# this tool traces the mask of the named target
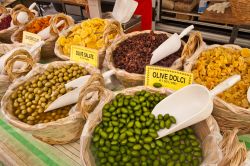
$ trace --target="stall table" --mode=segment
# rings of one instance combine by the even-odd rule
[[[30,165],[39,166],[78,166],[82,165],[80,158],[80,142],[79,140],[73,143],[68,144],[64,145],[56,145],[52,146],[42,142],[36,139],[29,134],[21,131],[18,129],[11,126],[5,121],[0,114],[0,166],[4,165],[7,166],[32,166]]]

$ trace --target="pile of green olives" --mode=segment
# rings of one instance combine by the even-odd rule
[[[155,139],[158,137],[157,131],[164,128],[170,129],[172,125],[176,123],[176,119],[172,116],[168,114],[155,117],[151,112],[156,105],[167,96],[157,93],[153,93],[143,90],[135,93],[135,95],[129,95],[119,94],[109,103],[105,105],[102,111],[102,122],[95,128],[92,140],[91,149],[95,157],[96,164],[103,166],[183,166],[198,166],[201,162],[202,152],[200,144],[192,128],[187,128],[159,139]]]
[[[11,96],[13,109],[14,110],[13,114],[20,120],[28,124],[32,125],[40,123],[45,123],[57,120],[68,116],[68,113],[71,107],[72,106],[67,106],[45,113],[44,111],[49,105],[51,103],[59,97],[71,90],[70,88],[66,90],[65,85],[68,82],[77,78],[88,74],[85,68],[76,64],[66,64],[59,67],[49,67],[46,71],[41,74],[35,76],[29,81],[21,85],[17,88],[15,92],[13,92]]]

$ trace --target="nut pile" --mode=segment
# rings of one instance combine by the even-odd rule
[[[145,33],[133,36],[120,43],[114,51],[113,54],[113,61],[116,68],[123,69],[128,72],[131,73],[143,74],[145,70],[146,65],[149,65],[152,55],[153,51],[159,47],[164,41],[168,39],[168,36],[165,34],[157,34],[151,31],[150,33]],[[183,45],[178,51],[163,59],[155,64],[159,66],[170,67],[177,59],[181,57],[182,49],[183,51]]]
[[[95,128],[91,148],[96,160],[96,165],[115,166],[144,166],[173,165],[191,165],[198,166],[201,161],[202,151],[200,147],[200,144],[191,128],[187,128],[162,138],[155,140],[158,136],[157,131],[164,128],[170,128],[172,124],[176,124],[176,119],[172,116],[168,114],[155,117],[151,112],[152,110],[165,96],[158,93],[152,93],[145,91],[138,91],[134,96],[120,94],[116,96],[114,100],[104,106],[102,113],[103,115],[102,122]]]
[[[15,111],[13,112],[16,117],[23,122],[32,125],[40,123],[45,123],[57,120],[68,116],[68,113],[71,107],[72,106],[68,106],[57,109],[50,112],[43,112],[49,105],[52,102],[67,92],[67,91],[64,85],[68,82],[77,78],[88,74],[84,67],[80,66],[76,64],[68,64],[61,67],[54,68],[50,67],[42,74],[36,76],[22,85],[17,88],[15,92],[13,92],[11,96],[12,100],[12,105]]]
[[[210,49],[202,52],[191,72],[194,74],[194,81],[207,87],[210,89],[212,89],[221,82],[233,75],[237,74],[241,74],[241,80],[232,87],[227,90],[219,95],[219,97],[228,102],[245,108],[249,108],[250,104],[247,99],[247,91],[250,84],[250,50],[245,48],[241,50],[237,50],[232,48],[216,47],[217,48]]]

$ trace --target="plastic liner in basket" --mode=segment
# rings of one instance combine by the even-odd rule
[[[98,50],[99,62],[99,66],[101,69],[105,56],[107,47],[113,42],[113,38],[112,40],[108,37],[109,35],[114,33],[118,35],[115,36],[117,37],[123,34],[123,30],[119,22],[114,20],[109,19],[105,19],[105,23],[104,32],[101,38],[104,40],[104,45],[102,48]],[[65,54],[61,45],[60,44],[60,37],[68,37],[72,32],[77,27],[81,26],[82,23],[79,23],[65,31],[61,33],[59,38],[56,42],[55,49],[55,54],[60,58],[64,60],[68,60],[70,59],[70,55],[65,55]],[[97,32],[96,32],[97,34],[99,33]]]
[[[219,164],[223,158],[223,154],[219,144],[222,139],[222,137],[220,133],[219,128],[215,120],[214,120],[212,116],[207,119],[197,124],[192,126],[197,136],[202,143],[203,159],[202,165],[206,166],[211,165],[219,165]],[[102,109],[106,103],[109,103],[116,95],[108,90],[104,90],[98,104],[95,108],[93,112],[89,115],[86,123],[83,130],[80,141],[81,145],[81,154],[80,156],[84,166],[96,166],[95,161],[90,148],[93,133],[95,128],[102,120]],[[119,92],[124,94],[131,95],[138,91],[145,90],[151,92],[158,92],[164,94],[169,94],[172,92],[163,88],[159,89],[144,87],[139,87],[129,88]],[[97,88],[92,91],[100,91],[100,88]]]
[[[215,106],[213,111],[213,115],[217,121],[222,131],[233,130],[234,128],[238,128],[240,134],[249,133],[250,131],[249,124],[250,126],[250,120],[249,122],[250,116],[250,112],[249,108],[244,108],[225,101],[218,97],[215,97],[214,102]],[[184,66],[184,70],[188,72],[191,72],[193,67],[196,63],[198,59],[202,52],[207,50],[216,48],[217,47],[230,48],[238,50],[241,50],[242,48],[236,45],[222,45],[224,46],[218,45],[210,45],[212,46],[207,46],[200,49],[191,57],[187,60]]]
[[[143,74],[131,73],[128,72],[122,69],[116,68],[114,64],[113,56],[113,52],[118,48],[121,43],[134,36],[135,36],[146,33],[150,33],[150,31],[143,31],[139,32],[135,32],[121,36],[121,37],[114,41],[112,45],[107,49],[107,53],[105,61],[106,61],[107,65],[107,66],[110,70],[114,70],[117,78],[125,87],[131,87],[141,85],[143,85],[144,79],[145,76]],[[181,57],[174,61],[170,68],[175,69],[179,69],[179,70],[183,68],[183,64],[186,58],[189,58],[196,50],[204,45],[201,34],[197,32],[191,34],[189,39],[187,43],[181,42],[184,47],[182,51]],[[159,34],[166,34],[169,38],[170,34],[168,33],[159,31],[155,31],[154,33]]]
[[[12,105],[11,94],[16,91],[18,87],[24,84],[28,81],[32,81],[35,77],[40,75],[44,73],[46,69],[52,69],[64,66],[68,64],[78,64],[73,62],[64,62],[56,61],[58,62],[53,62],[49,64],[36,66],[34,69],[25,76],[18,79],[12,84],[11,84],[3,98],[1,104],[2,112],[6,120],[12,125],[24,131],[31,133],[35,137],[47,143],[52,144],[64,144],[75,141],[80,137],[84,123],[84,119],[80,112],[76,110],[76,109],[72,107],[68,115],[64,118],[59,119],[55,121],[53,121],[46,123],[39,123],[34,125],[30,125],[21,121],[14,116],[14,111],[16,111]],[[84,67],[88,74],[98,74],[100,71],[87,64],[82,63],[77,65]],[[80,103],[81,98],[79,98]]]
[[[41,52],[42,58],[50,58],[55,56],[54,51],[55,43],[58,37],[58,33],[61,32],[61,28],[60,31],[56,26],[56,22],[57,23],[61,20],[65,20],[65,22],[63,26],[63,30],[65,30],[69,27],[73,25],[74,25],[74,21],[72,17],[61,13],[53,15],[48,15],[43,17],[39,17],[32,20],[31,22],[24,26],[20,28],[11,35],[11,41],[16,44],[16,43],[20,43],[22,42],[22,38],[23,32],[24,31],[28,28],[27,27],[32,25],[35,21],[40,20],[43,18],[51,17],[50,18],[50,23],[49,21],[50,31],[50,38],[46,39],[45,41],[45,45],[43,45]],[[62,27],[58,27],[60,28]]]
[[[27,74],[35,65],[35,63],[39,61],[40,57],[40,48],[37,48],[32,55],[28,52],[28,48],[21,44],[19,44],[20,48],[13,48],[17,46],[13,44],[0,44],[0,52],[3,52],[4,54],[0,59],[1,60],[0,65],[1,63],[0,72],[0,99],[2,98],[8,88],[9,85],[16,79],[22,76]],[[7,59],[3,58],[6,57]]]

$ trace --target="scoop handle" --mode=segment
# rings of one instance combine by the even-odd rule
[[[35,2],[33,3],[29,6],[29,10],[35,9],[34,8],[37,4]]]
[[[45,41],[41,40],[43,41],[40,41],[35,44],[30,48],[29,52],[32,54],[39,48],[45,44]]]
[[[194,25],[190,25],[190,26],[184,29],[179,36],[180,39],[187,35],[190,31],[194,29]]]
[[[104,79],[108,79],[109,78],[116,73],[115,72],[114,70],[110,70],[108,71],[107,71],[102,74],[104,78]]]
[[[214,97],[227,89],[231,87],[239,81],[241,80],[241,76],[239,75],[236,75],[232,76],[225,80],[221,83],[216,86],[215,88],[210,91],[211,98],[212,97]]]

